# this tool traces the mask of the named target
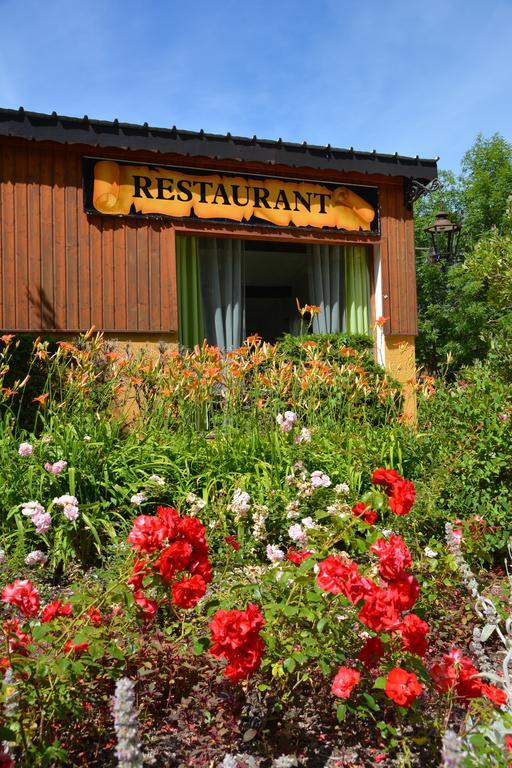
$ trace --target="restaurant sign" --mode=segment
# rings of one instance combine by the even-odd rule
[[[303,227],[374,233],[378,232],[378,188],[369,186],[343,185],[330,182],[314,183],[309,181],[234,175],[229,173],[213,174],[211,172],[180,168],[133,164],[118,161],[84,158],[84,208],[87,213],[121,216],[146,216],[233,221],[246,224],[268,224],[281,227]]]

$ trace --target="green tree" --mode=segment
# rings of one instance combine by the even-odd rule
[[[473,145],[463,157],[460,181],[462,191],[464,212],[464,227],[467,237],[473,244],[493,227],[501,228],[506,212],[508,198],[512,191],[512,145],[497,133],[487,140],[479,133]]]
[[[441,190],[419,199],[415,211],[419,335],[417,345],[418,362],[432,372],[438,370],[450,353],[453,371],[487,355],[493,331],[503,309],[509,306],[512,286],[512,210],[509,218],[506,201],[512,192],[512,145],[496,133],[489,139],[478,136],[473,145],[463,157],[461,175],[440,171]],[[436,213],[444,208],[452,220],[462,225],[456,264],[432,264],[429,259],[430,239],[423,229],[433,223]]]

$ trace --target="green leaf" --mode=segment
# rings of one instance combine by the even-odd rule
[[[380,708],[374,698],[369,694],[364,692],[363,696],[368,705],[371,710],[375,712],[380,711]]]
[[[291,673],[295,670],[296,666],[296,663],[294,659],[290,657],[289,657],[284,660],[283,665],[286,670]]]
[[[338,721],[341,722],[345,719],[347,708],[345,704],[342,703],[338,705],[336,712],[336,716]]]
[[[385,689],[386,685],[386,678],[382,676],[379,676],[375,681],[373,687],[377,689]]]
[[[316,627],[319,634],[321,634],[323,630],[328,622],[328,618],[321,618],[317,623],[317,627]]]
[[[16,734],[12,731],[6,727],[0,725],[0,741],[13,742],[16,740]]]
[[[210,641],[208,637],[202,637],[195,640],[193,644],[193,651],[195,655],[200,655],[206,651],[210,645]]]

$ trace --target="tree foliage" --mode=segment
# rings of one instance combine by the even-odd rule
[[[496,133],[489,140],[479,135],[462,160],[461,174],[440,171],[441,189],[420,199],[415,206],[419,328],[417,348],[418,362],[431,372],[437,371],[450,355],[453,370],[485,356],[489,349],[495,329],[504,311],[511,309],[512,281],[512,203],[506,204],[512,192],[512,145]],[[430,243],[424,228],[433,223],[436,213],[445,208],[452,220],[463,226],[456,263],[432,264],[429,259]]]

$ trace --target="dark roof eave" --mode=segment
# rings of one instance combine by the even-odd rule
[[[412,178],[427,182],[437,177],[437,160],[359,151],[314,145],[244,137],[217,135],[176,129],[156,128],[146,125],[135,125],[116,121],[112,122],[60,116],[55,113],[50,115],[16,110],[0,109],[0,136],[126,150],[142,150],[165,154],[206,157],[217,160],[230,160],[300,167]]]

